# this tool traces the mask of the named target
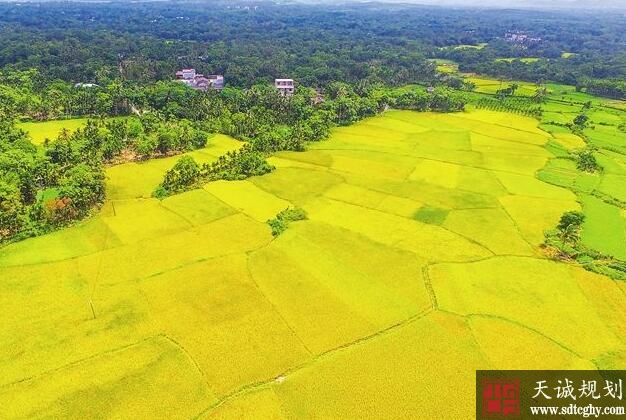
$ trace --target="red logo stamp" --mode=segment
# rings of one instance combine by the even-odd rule
[[[520,418],[520,379],[482,379],[482,416],[485,418],[493,418],[497,419],[508,418]]]

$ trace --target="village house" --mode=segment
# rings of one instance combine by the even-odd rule
[[[224,76],[222,75],[210,75],[206,77],[209,79],[211,88],[214,89],[220,90],[224,88]]]
[[[508,31],[505,33],[504,40],[513,43],[520,45],[525,45],[538,43],[542,41],[542,38],[538,37],[534,37],[522,31]]]
[[[224,88],[224,75],[213,75],[205,76],[202,74],[197,73],[195,69],[183,69],[176,72],[176,79],[181,82],[192,88],[205,91],[209,89],[213,89],[220,90]]]
[[[290,96],[294,93],[295,89],[294,84],[294,80],[292,79],[275,79],[275,87],[279,92],[282,96]]]
[[[94,83],[77,83],[73,86],[76,88],[93,88],[98,87],[100,86]]]
[[[319,88],[316,88],[315,91],[315,96],[313,99],[313,104],[316,105],[321,103],[325,101],[324,97],[323,90]]]

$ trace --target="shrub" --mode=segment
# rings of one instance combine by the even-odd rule
[[[580,114],[574,118],[573,123],[578,127],[583,128],[587,125],[589,118],[587,115],[583,114]]]
[[[569,211],[564,213],[561,217],[557,226],[557,228],[561,233],[569,231],[578,231],[582,225],[585,219],[585,215],[581,212],[577,211]]]
[[[287,222],[283,220],[278,218],[274,218],[267,221],[267,222],[271,229],[272,233],[274,237],[278,236],[284,232],[287,228],[288,224]]]
[[[71,198],[67,197],[57,198],[44,202],[44,216],[46,221],[51,225],[56,226],[63,225],[77,218],[78,217],[78,213]]]
[[[278,236],[284,232],[288,227],[291,222],[293,222],[307,219],[307,213],[301,208],[298,207],[294,208],[287,208],[278,213],[276,217],[267,221],[267,222],[271,229],[274,237]]]
[[[596,159],[591,150],[584,150],[576,153],[577,159],[577,167],[579,170],[592,173],[597,171],[601,168],[598,164]]]
[[[307,215],[304,209],[297,207],[295,208],[288,208],[282,211],[277,214],[277,218],[284,220],[288,222],[303,220],[307,219]]]
[[[145,158],[149,157],[156,152],[157,146],[158,146],[158,142],[155,136],[145,134],[140,136],[137,140],[135,144],[135,149],[141,156]]]
[[[224,180],[240,180],[255,176],[263,175],[272,171],[274,167],[268,164],[264,157],[260,152],[256,151],[248,144],[247,144],[239,150],[234,152],[230,152],[225,155],[220,157],[217,161],[211,164],[204,164],[202,168],[202,177],[210,181],[223,179]]]

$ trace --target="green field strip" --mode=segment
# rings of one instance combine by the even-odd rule
[[[523,146],[525,148],[534,149],[540,151],[545,151],[545,144],[537,144],[529,143],[517,140],[503,138],[494,136],[489,134],[485,134],[476,132],[478,135],[493,139],[499,142],[504,144],[509,143],[517,144]],[[538,133],[533,133],[536,134]]]
[[[492,172],[499,172],[508,173],[516,175],[527,175],[526,173],[506,170],[500,169],[495,169],[488,167],[479,165],[467,164],[460,163],[457,161],[453,161],[442,159],[438,159],[420,156],[419,155],[419,159],[427,160],[454,165],[464,166],[468,168],[477,169]],[[391,152],[381,151],[377,151],[374,153],[394,155],[407,157],[411,157],[413,155],[404,154],[400,154]],[[317,150],[334,151],[344,151],[348,150],[359,151],[363,149],[336,149],[326,148],[324,149],[319,149]],[[330,171],[334,171],[340,174],[345,172],[340,171],[331,168]]]
[[[105,254],[109,251],[127,248],[131,248],[143,242],[148,243],[152,242],[152,239],[146,239],[130,245],[119,245],[103,250],[95,251],[88,254],[84,254],[66,258],[62,260],[57,260],[31,263],[27,264],[7,265],[0,265],[0,270],[5,269],[20,267],[38,266],[53,265],[58,263],[61,261],[69,261],[78,260],[100,254]],[[225,255],[231,255],[239,252],[234,252],[232,253],[222,254],[200,259],[196,261],[203,261],[209,258],[216,258]],[[208,223],[206,225],[231,217],[232,215],[227,215]],[[165,240],[167,240],[167,236],[171,235],[175,235],[179,234],[175,232],[165,236]],[[157,275],[156,273],[149,276]]]

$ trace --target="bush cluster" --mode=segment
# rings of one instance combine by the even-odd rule
[[[283,233],[288,227],[291,222],[293,222],[307,219],[307,214],[302,208],[297,207],[295,208],[287,208],[278,213],[276,217],[267,221],[267,223],[270,227],[272,231],[272,235],[276,237]]]

